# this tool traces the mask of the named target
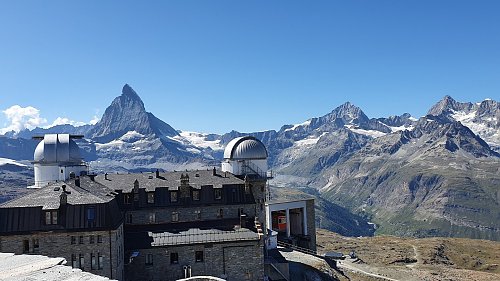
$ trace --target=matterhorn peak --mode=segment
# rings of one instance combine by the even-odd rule
[[[97,140],[103,142],[108,142],[129,132],[134,131],[144,135],[154,134],[158,137],[167,136],[174,136],[178,134],[173,128],[150,113],[146,112],[144,104],[138,94],[134,91],[130,85],[125,84],[122,90],[122,94],[114,99],[110,106],[106,109],[101,119],[95,126],[91,132],[92,137]]]
[[[144,109],[144,105],[141,99],[137,93],[135,91],[129,84],[125,84],[122,89],[122,93],[123,94],[116,98],[115,97],[115,101],[125,104],[133,104],[135,103],[140,107]]]

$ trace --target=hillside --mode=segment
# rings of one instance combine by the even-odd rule
[[[320,228],[317,234],[318,252],[323,253],[331,251],[341,252],[346,255],[353,251],[357,254],[358,260],[348,258],[340,262],[340,269],[352,280],[366,281],[377,280],[388,280],[383,278],[391,278],[397,280],[413,281],[422,280],[478,280],[500,280],[500,242],[482,240],[455,238],[403,238],[391,236],[383,236],[356,238],[342,236]],[[381,276],[382,278],[375,278],[364,273],[370,273]]]

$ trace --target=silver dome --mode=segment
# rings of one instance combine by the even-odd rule
[[[76,163],[80,163],[82,159],[78,145],[71,139],[69,134],[46,134],[43,139],[37,146],[34,153],[34,162],[53,163],[63,163],[67,162]]]
[[[242,159],[267,159],[268,155],[267,151],[263,143],[259,140],[251,136],[244,136],[231,140],[226,147],[224,153],[224,159],[229,159],[233,160]]]

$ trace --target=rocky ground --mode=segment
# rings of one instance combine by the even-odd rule
[[[323,254],[330,251],[340,252],[347,254],[354,250],[357,255],[356,259],[347,258],[338,263],[339,269],[351,280],[428,280],[500,280],[500,242],[482,240],[451,238],[425,238],[421,239],[387,236],[365,237],[360,238],[346,237],[321,229],[317,233],[318,254]]]

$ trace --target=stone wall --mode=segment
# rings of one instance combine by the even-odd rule
[[[255,208],[256,212],[256,216],[263,226],[264,224],[265,226],[266,218],[265,205],[266,197],[265,199],[266,193],[267,185],[265,180],[254,180],[256,181],[251,181],[252,189],[252,193],[255,199],[256,203]],[[267,234],[267,230],[264,227],[263,231]]]
[[[215,276],[229,281],[238,280],[263,280],[264,270],[263,245],[257,240],[255,241],[248,241],[190,245],[185,245],[162,247],[157,247],[150,249],[141,249],[138,257],[135,257],[131,263],[125,266],[127,280],[174,280],[185,278],[184,266],[190,266],[191,276]],[[203,261],[196,261],[195,256],[196,251],[203,252]],[[171,253],[177,253],[178,257],[178,263],[171,263]],[[147,265],[148,255],[152,258],[152,263]]]
[[[256,210],[255,209],[255,204],[239,204],[235,205],[229,205],[186,207],[178,207],[158,208],[135,210],[126,212],[125,224],[140,225],[151,224],[150,219],[150,214],[154,213],[155,222],[153,224],[172,223],[172,213],[178,213],[178,222],[203,221],[212,220],[216,220],[220,209],[223,209],[223,218],[239,218],[239,209],[242,208],[244,213],[250,218],[255,217]],[[132,215],[132,223],[129,223],[129,216]],[[201,218],[196,217],[199,210]]]
[[[79,262],[79,255],[82,254],[84,258],[83,270],[94,274],[108,277],[112,279],[123,280],[123,227],[121,224],[117,229],[109,231],[62,232],[34,232],[31,234],[0,236],[0,252],[5,252],[19,254],[34,254],[43,255],[51,257],[61,257],[66,259],[68,266],[73,266],[72,259],[73,255]],[[101,270],[97,263],[94,270],[91,265],[91,254],[96,255],[96,264],[100,254],[102,258]],[[28,247],[27,251],[24,250],[25,242]],[[91,237],[93,237],[93,243],[91,243]]]

